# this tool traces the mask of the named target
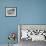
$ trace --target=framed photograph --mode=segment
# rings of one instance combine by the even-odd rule
[[[18,42],[19,42],[24,43],[24,40],[28,40],[29,42],[29,40],[34,41],[46,41],[46,24],[19,24],[18,27]],[[24,45],[24,44],[23,43],[23,45]],[[22,42],[22,41],[23,41],[23,42]]]
[[[5,11],[6,9],[6,14],[5,12],[6,16],[16,16],[16,7],[6,7]]]

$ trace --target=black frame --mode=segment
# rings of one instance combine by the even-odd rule
[[[17,15],[17,7],[5,7],[5,16],[8,17],[16,17]],[[6,8],[16,8],[16,16],[6,16]]]

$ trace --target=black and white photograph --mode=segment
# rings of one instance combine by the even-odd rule
[[[6,16],[16,16],[16,8],[14,7],[7,7],[6,10]]]

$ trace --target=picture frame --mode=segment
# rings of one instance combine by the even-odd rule
[[[17,8],[15,7],[6,7],[5,10],[5,16],[12,17],[16,16],[15,17],[17,16],[16,11],[17,13]]]
[[[21,31],[22,33],[22,30],[26,30],[24,31],[28,30],[28,35],[26,34],[28,36],[26,40],[27,40],[36,41],[46,41],[46,24],[18,24],[18,40],[19,44],[22,40],[25,40],[23,37],[21,40],[22,35]],[[33,32],[32,34],[30,33]],[[31,36],[32,38],[30,38]],[[35,32],[34,33],[34,31],[35,31]],[[23,32],[23,34],[24,34],[24,33]],[[34,35],[35,35],[36,36],[34,36]],[[39,36],[38,37],[38,35],[39,35]],[[29,38],[29,36],[30,36],[30,37]],[[32,36],[33,36],[33,37],[32,37]]]

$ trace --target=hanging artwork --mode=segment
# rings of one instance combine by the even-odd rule
[[[18,31],[19,29],[18,34],[20,33],[20,35],[18,35],[18,38],[21,40],[26,40],[39,41],[46,41],[46,25],[36,25],[24,24],[23,25],[21,24],[19,25],[18,26]],[[20,37],[19,38],[19,36],[20,36]]]
[[[7,7],[6,10],[6,16],[16,16],[16,7]]]

